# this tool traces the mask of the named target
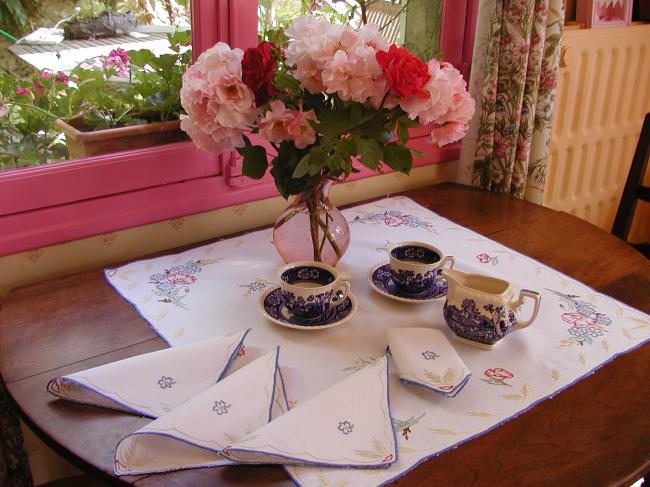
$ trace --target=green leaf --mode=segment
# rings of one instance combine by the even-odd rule
[[[319,122],[318,124],[312,122],[312,127],[317,131],[322,134],[334,137],[337,137],[351,130],[351,127],[349,114],[346,109],[341,111],[337,110],[322,110],[318,116]]]
[[[399,124],[409,128],[416,128],[420,126],[419,121],[410,119],[406,114],[398,119]]]
[[[368,168],[375,170],[378,168],[380,160],[383,158],[383,151],[381,145],[376,140],[362,137],[356,137],[355,139],[361,163]]]
[[[392,142],[385,145],[384,150],[384,156],[383,160],[388,166],[397,171],[407,174],[409,173],[412,167],[413,158],[411,152],[408,148],[399,145],[396,143]]]
[[[262,147],[257,145],[253,146],[248,137],[244,136],[245,144],[244,148],[238,148],[237,150],[244,158],[242,170],[242,174],[253,179],[261,179],[264,175],[266,171],[268,163],[265,149]]]
[[[309,173],[310,165],[310,154],[308,153],[302,158],[296,167],[293,173],[293,178],[301,178]]]
[[[397,128],[397,135],[400,145],[405,146],[406,146],[410,136],[409,133],[408,128],[400,123],[398,123]]]
[[[128,51],[129,59],[130,64],[143,68],[147,65],[151,63],[155,56],[150,50],[144,49],[138,50],[132,50]]]

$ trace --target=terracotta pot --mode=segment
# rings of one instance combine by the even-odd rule
[[[74,159],[123,151],[189,140],[187,134],[180,129],[180,120],[176,120],[109,129],[85,132],[78,129],[84,127],[81,117],[67,121],[56,119],[55,124],[65,134],[70,157]]]

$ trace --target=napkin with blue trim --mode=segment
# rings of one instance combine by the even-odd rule
[[[221,450],[288,411],[288,407],[279,367],[279,347],[243,367],[184,404],[123,439],[116,448],[114,468],[115,475],[135,475],[191,468],[230,465],[232,461],[220,455]]]
[[[397,460],[396,440],[392,422],[388,391],[389,377],[388,372],[389,368],[388,357],[384,356],[320,393],[271,422],[234,442],[221,453],[228,458],[240,462],[289,464],[334,467],[373,468],[387,468]]]
[[[140,355],[79,372],[54,378],[48,383],[47,391],[60,398],[76,402],[95,405],[155,418],[165,414],[207,389],[221,379],[242,349],[244,340],[250,329],[189,344]]]
[[[447,397],[452,398],[456,396],[469,380],[471,376],[469,369],[442,331],[430,328],[393,328],[386,331],[387,340],[390,352],[395,362],[400,381],[406,384],[421,386]]]

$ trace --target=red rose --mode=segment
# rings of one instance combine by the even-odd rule
[[[375,56],[378,63],[382,69],[392,94],[402,97],[414,95],[421,98],[426,98],[430,95],[422,89],[431,77],[428,71],[427,65],[421,60],[412,54],[406,49],[400,48],[393,44],[390,47],[388,52],[382,51],[378,51]]]
[[[273,78],[278,62],[274,55],[274,51],[278,48],[272,43],[264,41],[254,48],[249,48],[245,50],[242,62],[242,81],[255,93],[256,107],[264,104],[271,97],[278,93],[272,83]]]

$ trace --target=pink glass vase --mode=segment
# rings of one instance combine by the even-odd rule
[[[289,206],[279,217],[276,221],[273,232],[273,242],[278,252],[285,262],[308,261],[314,261],[323,262],[333,266],[338,262],[347,249],[350,239],[349,227],[344,215],[330,202],[329,193],[332,183],[328,180],[322,180],[305,188],[302,193],[297,195]]]

